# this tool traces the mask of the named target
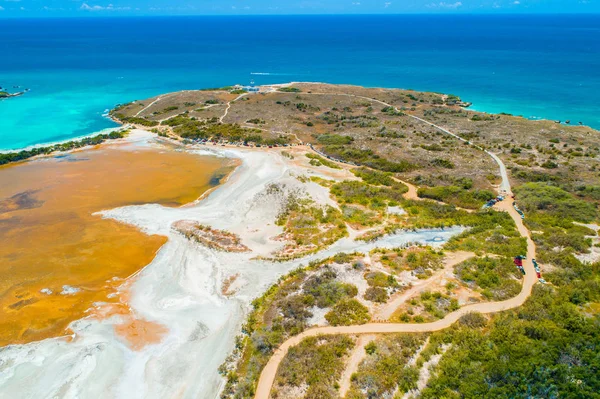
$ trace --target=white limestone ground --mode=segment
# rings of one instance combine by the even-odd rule
[[[600,260],[600,238],[599,234],[600,230],[600,225],[592,223],[588,224],[573,222],[575,224],[586,227],[594,231],[595,235],[586,236],[586,238],[590,238],[592,241],[592,246],[589,253],[584,253],[576,254],[575,256],[579,261],[583,263],[587,263],[591,264],[599,260]]]
[[[129,281],[130,305],[137,316],[164,326],[167,331],[159,343],[148,345],[139,350],[132,350],[113,330],[122,320],[118,315],[104,320],[85,318],[72,323],[73,340],[49,339],[24,345],[16,345],[0,348],[0,396],[14,398],[216,398],[224,382],[216,370],[234,347],[234,340],[249,309],[251,300],[260,295],[282,275],[312,260],[330,256],[339,252],[367,252],[377,246],[391,248],[410,242],[427,242],[439,246],[462,228],[409,232],[388,236],[372,243],[356,242],[347,238],[339,241],[326,250],[303,259],[286,262],[270,262],[251,259],[259,255],[264,255],[280,247],[282,243],[269,239],[282,231],[273,221],[279,211],[278,196],[267,193],[270,184],[285,185],[289,190],[305,186],[295,177],[310,172],[301,165],[291,162],[274,150],[266,151],[224,148],[202,150],[243,161],[227,182],[197,203],[179,208],[169,208],[154,204],[125,207],[102,212],[103,216],[136,226],[150,234],[161,234],[168,237],[168,241],[159,251],[155,259]],[[172,223],[182,219],[195,221],[238,234],[251,253],[225,253],[212,250],[188,241],[170,229]],[[229,297],[221,295],[222,281],[238,273],[235,294]],[[307,190],[317,202],[328,198],[325,188],[311,184]],[[132,136],[132,145],[153,145],[147,134],[136,130]],[[434,237],[440,237],[440,241],[430,242]]]

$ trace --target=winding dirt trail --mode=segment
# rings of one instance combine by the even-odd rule
[[[479,303],[465,306],[441,319],[434,322],[418,324],[406,323],[370,323],[361,325],[345,326],[332,326],[312,328],[285,341],[275,352],[261,373],[256,390],[255,399],[268,399],[279,365],[290,348],[300,343],[304,338],[319,335],[352,334],[412,333],[417,332],[429,332],[438,331],[449,327],[465,314],[472,312],[479,312],[485,314],[494,313],[515,308],[521,306],[530,295],[533,287],[537,280],[531,259],[535,258],[535,246],[528,231],[524,225],[520,216],[514,209],[510,200],[504,200],[496,205],[497,210],[507,211],[514,220],[521,235],[527,239],[527,259],[522,263],[526,272],[524,278],[522,288],[518,295],[505,301],[495,302]]]
[[[231,107],[231,103],[236,101],[245,96],[249,94],[250,93],[243,93],[234,99],[228,102],[227,101],[227,106],[225,110],[223,115],[219,118],[219,122],[222,123],[223,123],[224,118],[226,117]]]
[[[351,377],[358,369],[360,363],[366,356],[365,347],[377,337],[374,335],[361,335],[358,339],[354,348],[351,353],[343,373],[340,379],[339,397],[343,398],[349,390],[351,385]]]
[[[377,311],[373,316],[373,320],[383,321],[388,320],[398,308],[414,295],[425,290],[442,277],[446,273],[453,270],[453,267],[458,264],[477,255],[475,254],[476,253],[460,251],[461,252],[450,253],[448,257],[444,260],[444,264],[443,268],[437,271],[430,277],[422,281],[405,291],[400,292],[394,296]]]
[[[403,197],[408,200],[423,200],[423,198],[420,198],[418,195],[417,187],[412,184],[397,178],[393,178],[398,182],[403,184],[408,188],[407,192],[403,194]]]
[[[158,102],[163,98],[159,96],[153,101],[149,104],[137,112],[134,116],[137,117],[143,112],[150,108],[150,107]]]
[[[437,321],[419,324],[407,323],[370,323],[361,325],[316,327],[305,331],[300,334],[290,338],[281,345],[274,353],[262,371],[256,388],[255,399],[268,399],[276,376],[278,367],[290,348],[298,344],[305,338],[320,335],[351,334],[413,333],[418,332],[429,332],[438,331],[449,327],[457,321],[464,315],[473,312],[488,314],[513,309],[522,305],[531,294],[534,285],[537,281],[534,267],[531,259],[535,258],[536,248],[529,231],[525,226],[521,217],[512,206],[512,199],[508,197],[494,206],[496,210],[508,212],[515,223],[518,231],[527,241],[527,259],[523,261],[525,274],[521,291],[518,295],[505,301],[481,303],[467,305]],[[504,164],[496,155],[484,150],[499,166],[502,182],[499,188],[500,193],[511,194],[510,184]],[[414,118],[437,128],[443,132],[455,137],[462,141],[466,140],[441,127],[415,116],[409,115]],[[348,96],[362,98],[389,106],[384,102],[361,96],[342,94]],[[310,93],[314,94],[328,94],[326,93]]]

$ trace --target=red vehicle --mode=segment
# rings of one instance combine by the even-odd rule
[[[519,267],[522,267],[523,265],[523,258],[520,256],[518,256],[514,258],[514,264]]]
[[[537,278],[540,279],[541,277],[541,273],[540,272],[536,272]]]

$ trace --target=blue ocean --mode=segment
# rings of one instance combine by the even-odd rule
[[[474,109],[491,112],[505,112],[532,118],[569,120],[600,128],[600,115],[597,104],[600,87],[600,15],[451,15],[398,15],[394,16],[269,16],[51,19],[0,19],[0,86],[13,91],[29,88],[27,95],[0,101],[0,149],[17,149],[35,144],[54,142],[89,134],[115,125],[102,115],[116,104],[175,90],[211,87],[254,81],[258,84],[294,81],[319,81],[453,93],[472,103]]]

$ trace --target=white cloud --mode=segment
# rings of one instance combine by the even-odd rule
[[[439,2],[441,3],[432,3],[427,5],[428,8],[441,8],[452,9],[456,9],[462,6],[462,2],[458,1],[454,3]]]
[[[0,11],[3,11],[4,9],[1,5],[0,7]]]
[[[80,6],[80,10],[93,11],[103,10],[105,8],[100,6],[94,5],[96,6],[90,6],[86,3],[84,3]]]
[[[362,4],[359,2],[352,2],[351,4],[354,6],[359,6]]]
[[[97,5],[95,5],[91,6],[86,3],[84,3],[80,6],[80,10],[89,11],[112,11],[129,10],[132,8],[130,7],[114,7],[113,4],[109,4],[109,5],[105,7]]]
[[[520,1],[516,0],[518,1],[514,1],[513,4],[516,5],[520,5],[521,4]]]
[[[388,8],[392,3],[391,2],[387,2],[384,4],[384,8]]]

